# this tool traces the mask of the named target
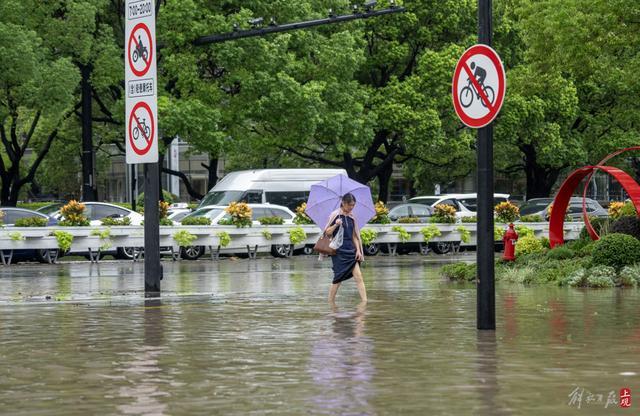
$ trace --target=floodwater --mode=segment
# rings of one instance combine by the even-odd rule
[[[637,414],[640,406],[640,289],[579,290],[566,288],[496,285],[497,331],[476,331],[474,285],[443,282],[437,272],[445,256],[370,257],[363,268],[370,301],[366,306],[359,305],[355,284],[350,280],[339,290],[337,311],[325,303],[330,276],[329,265],[312,258],[165,262],[162,299],[145,300],[142,293],[142,264],[119,262],[12,266],[0,270],[0,414],[17,415],[463,415],[572,415]],[[619,408],[621,388],[631,389],[631,409]]]

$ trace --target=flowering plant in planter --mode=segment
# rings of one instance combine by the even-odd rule
[[[245,227],[250,227],[252,224],[252,210],[247,203],[241,202],[231,202],[225,210],[228,214],[229,213],[232,219],[232,223],[238,228]]]

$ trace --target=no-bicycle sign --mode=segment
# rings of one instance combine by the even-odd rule
[[[499,112],[503,104],[506,87],[506,82],[504,68],[499,56],[490,46],[479,44],[466,50],[458,62],[455,69],[452,82],[452,97],[455,111],[463,123],[472,128],[481,128],[492,122]]]
[[[147,163],[154,163],[158,161],[157,129],[157,79],[155,33],[155,6],[153,0],[126,0],[125,9],[125,36],[126,42],[125,59],[126,131],[126,160],[128,164]]]

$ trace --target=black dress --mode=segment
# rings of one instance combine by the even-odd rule
[[[339,283],[353,277],[353,270],[356,264],[356,247],[353,241],[353,234],[355,225],[353,219],[347,216],[339,215],[329,226],[333,226],[338,218],[342,219],[342,226],[344,229],[342,246],[336,250],[336,254],[332,256],[333,270],[334,273],[333,284]],[[333,231],[333,236],[335,236],[339,229],[339,227]]]

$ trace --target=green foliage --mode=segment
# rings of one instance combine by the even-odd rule
[[[302,227],[296,227],[288,230],[290,241],[293,244],[297,244],[301,243],[305,241],[307,237],[306,233]]]
[[[533,229],[524,225],[516,224],[514,227],[519,238],[529,236],[535,236],[535,233]]]
[[[57,239],[59,249],[63,252],[67,252],[71,247],[74,238],[73,235],[67,232],[57,230],[52,232],[52,235]]]
[[[517,220],[520,216],[519,212],[519,208],[514,204],[508,201],[506,201],[498,204],[494,207],[494,211],[497,222],[506,223],[511,223]]]
[[[265,239],[270,240],[272,239],[272,233],[265,229],[266,230],[262,230],[262,234]]]
[[[622,216],[618,219],[614,221],[610,224],[609,231],[611,233],[617,233],[626,234],[636,238],[636,239],[640,239],[640,218],[634,215],[635,216]]]
[[[400,217],[402,218],[398,218],[397,222],[400,223],[410,224],[421,223],[420,218],[416,217]]]
[[[609,231],[610,225],[610,221],[606,218],[590,217],[590,222],[597,234],[601,237],[605,236]],[[590,240],[591,239],[586,228],[587,227],[583,227],[579,235],[579,239]]]
[[[499,226],[498,225],[494,226],[494,240],[497,241],[501,241],[506,231],[503,226]]]
[[[372,229],[365,228],[360,231],[360,238],[361,236],[363,246],[367,246],[373,243],[377,237],[378,236],[378,232],[377,231]]]
[[[461,241],[464,243],[469,243],[471,234],[469,230],[464,226],[459,226],[455,229],[460,233],[461,239]]]
[[[400,226],[392,226],[392,231],[399,233],[399,237],[402,243],[406,243],[411,237],[410,234],[404,227]]]
[[[229,226],[234,225],[233,220],[230,218],[223,218],[218,221],[218,225],[227,225]]]
[[[197,236],[193,234],[186,230],[180,230],[173,234],[173,240],[177,242],[180,247],[185,247],[192,246],[194,241],[197,239]]]
[[[430,220],[433,223],[455,223],[456,219],[456,210],[452,206],[444,204],[439,204],[434,207],[434,212]]]
[[[172,194],[166,190],[163,189],[162,192],[164,203],[165,201],[168,205],[172,204],[176,201],[178,197],[176,195]],[[139,194],[136,200],[137,207],[144,208],[145,198],[144,192]]]
[[[613,267],[617,269],[637,263],[640,259],[640,240],[625,234],[612,233],[603,237],[595,243],[592,255],[594,264]]]
[[[16,241],[21,241],[25,240],[25,238],[22,234],[21,232],[15,231],[13,232],[9,232],[8,235],[11,240]]]
[[[45,218],[39,217],[33,216],[35,217],[18,218],[15,222],[14,226],[19,227],[46,227],[49,221]]]
[[[167,218],[160,218],[159,221],[159,225],[162,226],[174,226],[173,221]]]
[[[547,259],[556,260],[564,260],[574,258],[577,254],[572,250],[565,246],[559,246],[547,251],[546,255]]]
[[[282,217],[274,216],[272,217],[263,217],[258,219],[261,225],[280,225],[284,224],[284,220]]]
[[[525,215],[520,217],[520,221],[523,222],[545,222],[544,218],[540,215],[536,214],[531,214],[533,215]]]
[[[64,219],[58,223],[61,226],[89,226],[90,222],[84,214],[85,205],[75,200],[71,200],[71,201],[61,208],[61,214]]]
[[[476,223],[477,221],[477,217],[475,216],[471,216],[467,217],[462,217],[461,220],[462,223]]]
[[[20,202],[16,204],[16,207],[21,208],[32,210],[37,210],[40,208],[53,204],[54,202],[49,201],[47,202]]]
[[[618,283],[623,286],[638,286],[640,283],[640,264],[635,264],[635,265],[623,267],[618,275],[619,277]]]
[[[475,263],[464,263],[460,262],[460,263],[447,264],[441,268],[441,274],[445,277],[451,280],[458,281],[467,282],[465,281],[471,282],[476,280],[477,271],[477,267]]]
[[[515,249],[515,253],[516,257],[526,254],[536,253],[544,251],[541,241],[535,237],[530,235],[526,235],[523,237],[518,239]]]
[[[211,225],[211,221],[209,218],[205,217],[186,217],[188,218],[184,218],[181,222],[182,225],[191,226],[195,225],[198,226],[204,226]]]
[[[226,247],[230,244],[231,240],[231,237],[229,233],[224,231],[220,231],[215,235],[218,236],[220,242],[220,246],[222,247]]]
[[[103,218],[100,223],[104,226],[127,226],[131,225],[131,221],[129,217],[124,217],[120,218]]]
[[[423,227],[420,231],[420,232],[423,236],[425,244],[426,243],[427,243],[434,238],[437,237],[441,236],[441,232],[437,226],[433,224],[430,225],[425,227]]]
[[[598,266],[590,269],[586,280],[589,287],[598,288],[604,288],[616,286],[614,281],[617,277],[615,268],[606,266]]]
[[[109,249],[112,245],[110,240],[111,232],[109,228],[107,228],[103,230],[92,230],[91,234],[89,235],[95,236],[99,236],[103,243],[100,247],[101,250],[105,250]]]

